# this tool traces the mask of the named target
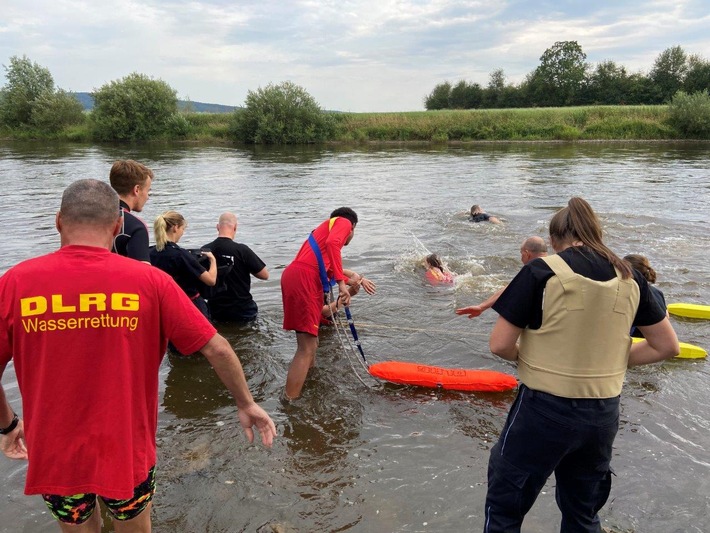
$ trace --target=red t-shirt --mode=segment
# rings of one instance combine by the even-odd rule
[[[327,272],[329,278],[338,281],[347,279],[343,273],[341,251],[352,229],[352,224],[348,219],[341,217],[335,217],[325,221],[314,230],[313,234],[320,249]],[[295,258],[295,261],[305,262],[318,268],[318,263],[308,240],[306,240]]]
[[[158,372],[169,338],[182,353],[192,353],[203,347],[217,332],[170,277],[158,269],[100,248],[84,246],[66,246],[55,252],[17,265],[0,278],[0,365],[6,365],[12,357],[22,397],[24,426],[29,459],[25,493],[68,495],[94,493],[113,499],[132,498],[134,487],[144,480],[156,460]]]

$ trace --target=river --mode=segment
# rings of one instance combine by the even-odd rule
[[[488,336],[497,315],[492,310],[473,320],[454,315],[455,308],[479,302],[504,285],[519,271],[519,243],[530,234],[545,235],[550,216],[576,194],[588,200],[603,221],[607,244],[619,254],[640,253],[649,257],[667,301],[710,304],[710,230],[708,219],[710,143],[528,143],[421,146],[408,145],[239,149],[181,145],[109,146],[0,142],[0,173],[3,189],[0,216],[0,273],[20,261],[58,248],[54,219],[62,190],[77,178],[107,179],[111,163],[118,158],[138,159],[156,171],[152,195],[141,216],[149,225],[162,210],[177,209],[190,223],[180,245],[197,247],[215,238],[218,213],[229,209],[239,215],[238,241],[246,243],[266,262],[272,277],[251,284],[261,312],[255,324],[219,328],[239,353],[253,394],[275,420],[280,435],[271,450],[246,443],[229,396],[205,360],[166,357],[161,368],[158,487],[153,513],[155,532],[445,532],[482,530],[488,454],[515,394],[443,392],[376,382],[364,373],[346,337],[333,328],[322,331],[317,366],[307,381],[304,396],[296,405],[285,407],[277,401],[295,346],[295,334],[281,330],[280,275],[307,236],[336,206],[349,205],[361,218],[353,241],[343,252],[345,266],[362,273],[377,283],[377,295],[357,295],[351,307],[366,355],[372,360],[406,360],[459,368],[483,368],[515,373],[514,366],[489,354]],[[604,525],[622,533],[706,532],[710,505],[710,364],[703,360],[675,360],[629,371],[622,395],[622,418],[612,465],[616,473],[609,502],[601,512]],[[56,527],[40,498],[22,495],[27,464],[1,459],[0,531],[35,533]],[[552,479],[525,520],[525,532],[545,533],[560,529]],[[431,287],[424,279],[421,261],[427,252],[437,252],[459,276],[453,287]],[[710,321],[671,319],[680,339],[710,349]],[[469,223],[465,213],[474,202],[505,221],[501,225]],[[15,409],[20,409],[18,387],[10,364],[2,382]]]

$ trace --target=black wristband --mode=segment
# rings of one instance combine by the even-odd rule
[[[13,412],[13,418],[9,426],[5,427],[7,428],[0,429],[0,434],[3,435],[9,434],[11,432],[16,428],[19,422],[19,418],[17,414]]]

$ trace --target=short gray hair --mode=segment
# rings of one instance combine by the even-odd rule
[[[89,225],[94,224],[107,226],[116,223],[120,212],[119,207],[119,197],[109,184],[93,179],[83,179],[74,182],[66,188],[62,196],[60,211],[63,222]]]

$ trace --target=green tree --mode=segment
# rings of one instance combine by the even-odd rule
[[[663,51],[656,59],[649,76],[654,86],[655,96],[655,103],[661,103],[669,101],[683,86],[683,83],[688,70],[687,55],[681,46],[674,46]]]
[[[467,109],[480,108],[483,101],[483,90],[478,83],[474,83],[470,84],[462,80],[452,88],[449,94],[449,103],[448,107],[451,109]]]
[[[452,88],[451,84],[448,82],[444,82],[444,83],[436,85],[432,92],[424,99],[425,110],[436,110],[447,109],[449,106],[449,100]]]
[[[41,97],[54,94],[54,80],[49,70],[33,62],[25,56],[21,58],[14,56],[10,58],[10,66],[3,65],[6,71],[5,75],[7,82],[0,93],[0,121],[7,126],[14,128],[21,126],[28,126],[32,124],[32,115],[34,103]]]
[[[165,81],[152,79],[142,74],[133,73],[120,80],[110,82],[92,93],[94,107],[91,117],[94,135],[97,140],[146,140],[165,135],[168,130],[171,119],[177,112],[177,93]]]
[[[547,101],[544,105],[555,106],[575,105],[586,76],[587,69],[586,56],[581,47],[576,41],[559,41],[545,51],[540,58],[541,63],[536,70],[536,81],[541,85]]]
[[[55,133],[60,131],[65,127],[69,125],[79,124],[85,120],[82,104],[72,94],[60,89],[53,93],[44,93],[35,100],[33,107],[31,120],[32,124],[42,131],[50,133]]]
[[[488,108],[494,108],[501,107],[501,99],[506,87],[506,78],[503,69],[497,69],[490,73],[488,84],[484,90],[484,106]]]
[[[613,61],[604,61],[599,63],[589,77],[587,87],[587,101],[584,103],[593,104],[599,104],[618,105],[626,103],[629,97],[630,83],[625,67],[618,65]]]
[[[706,139],[710,138],[710,96],[707,90],[690,94],[680,91],[673,97],[669,105],[669,120],[670,124],[683,134],[689,137],[700,138]]]
[[[248,92],[244,109],[235,111],[230,122],[230,134],[238,141],[257,144],[304,144],[324,141],[330,137],[334,130],[334,121],[332,116],[322,111],[316,101],[306,90],[289,81],[276,85],[270,84],[263,88]]]
[[[683,86],[684,91],[689,94],[705,90],[710,90],[710,62],[697,55],[692,55],[688,57],[688,69]]]

